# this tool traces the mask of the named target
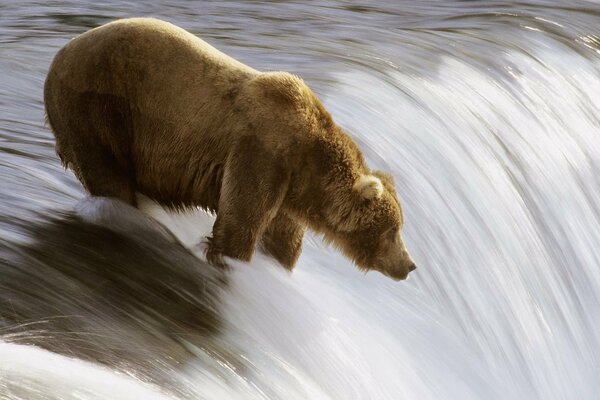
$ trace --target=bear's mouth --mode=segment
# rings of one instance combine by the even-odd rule
[[[401,274],[394,273],[390,273],[386,271],[381,271],[381,273],[385,275],[385,276],[394,280],[395,281],[399,281],[408,280],[409,278],[409,274],[408,272]]]
[[[395,281],[399,281],[408,280],[410,272],[415,271],[416,267],[414,263],[407,267],[382,268],[378,269],[377,270],[387,277],[391,278]]]

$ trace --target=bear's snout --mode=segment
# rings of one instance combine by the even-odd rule
[[[381,270],[384,275],[396,281],[407,280],[409,273],[413,271],[417,268],[415,264],[412,261],[409,265],[405,265],[399,266],[392,268],[388,268]]]

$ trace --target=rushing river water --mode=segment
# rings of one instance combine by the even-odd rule
[[[598,399],[600,387],[600,4],[575,1],[382,1],[240,2],[12,1],[1,0],[0,11],[0,399],[389,399],[393,400]],[[260,70],[287,70],[302,76],[321,98],[337,122],[356,138],[372,166],[393,172],[405,212],[404,239],[419,267],[407,282],[395,283],[374,272],[365,275],[315,237],[308,237],[297,270],[290,275],[259,253],[249,266],[238,262],[224,277],[192,255],[211,227],[212,217],[199,213],[172,216],[147,201],[142,208],[169,227],[178,240],[136,210],[101,199],[88,199],[72,172],[63,170],[54,152],[52,133],[43,124],[42,84],[54,53],[72,37],[102,23],[128,16],[157,16],[189,30],[223,51]]]

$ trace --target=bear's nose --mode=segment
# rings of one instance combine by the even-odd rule
[[[408,269],[409,269],[409,272],[411,272],[415,270],[417,268],[415,264],[414,263],[410,265]]]

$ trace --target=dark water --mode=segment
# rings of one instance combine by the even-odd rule
[[[528,1],[517,2],[461,1],[161,2],[0,2],[0,335],[0,399],[186,398],[213,399],[596,399],[600,390],[600,250],[599,120],[600,110],[600,5],[594,2]],[[143,214],[102,200],[88,200],[72,172],[64,171],[54,153],[52,133],[43,125],[42,85],[53,54],[73,36],[114,19],[134,16],[156,16],[185,28],[234,57],[260,70],[287,70],[302,76],[322,99],[336,121],[357,139],[371,166],[393,173],[407,218],[404,235],[419,268],[409,282],[398,284],[374,274],[363,275],[337,254],[310,236],[296,272],[289,276],[259,253],[250,265],[237,264],[227,276],[218,275],[193,254],[213,221],[201,213],[173,216],[146,202],[143,209],[173,230],[176,240]],[[62,357],[36,349],[29,344],[45,347]]]

